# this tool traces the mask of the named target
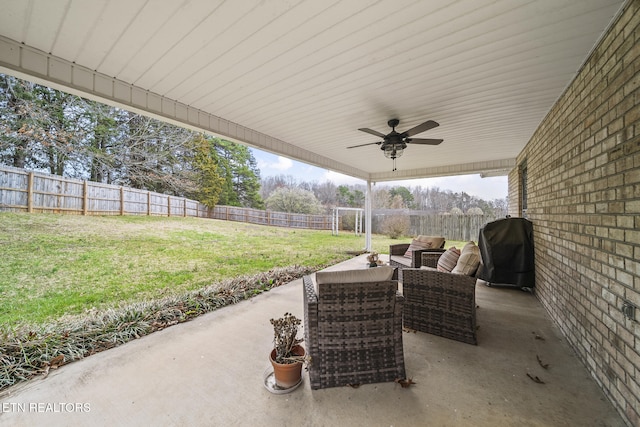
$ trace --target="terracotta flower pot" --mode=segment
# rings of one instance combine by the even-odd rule
[[[280,364],[275,361],[276,351],[274,348],[270,354],[270,361],[273,367],[275,380],[277,385],[282,388],[290,388],[298,384],[301,379],[302,361],[288,364]],[[301,356],[305,356],[305,349],[301,346],[295,346],[292,351],[296,355]]]

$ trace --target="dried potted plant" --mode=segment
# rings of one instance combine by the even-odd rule
[[[367,260],[369,261],[369,267],[378,267],[379,255],[377,252],[371,252],[370,255],[367,256]]]
[[[303,364],[306,362],[306,353],[304,348],[299,344],[304,340],[297,337],[298,328],[302,321],[290,313],[285,313],[282,318],[272,319],[270,321],[274,329],[274,348],[271,352],[270,356],[270,360],[273,366],[275,381],[278,386],[285,389],[296,386],[301,380],[301,372]]]

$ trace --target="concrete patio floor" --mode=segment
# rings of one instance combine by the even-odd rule
[[[408,332],[403,335],[407,375],[417,383],[409,388],[387,383],[311,391],[306,372],[301,387],[288,394],[272,394],[265,388],[263,379],[270,366],[267,357],[272,345],[272,329],[268,319],[290,312],[303,318],[302,283],[300,279],[246,301],[212,312],[188,323],[180,324],[52,371],[46,380],[36,379],[0,392],[0,426],[376,426],[621,426],[625,424],[569,347],[534,296],[523,291],[477,285],[478,346],[474,346],[423,333]],[[366,260],[362,256],[330,268],[345,269],[361,266]],[[544,384],[534,382],[527,374],[540,379]],[[544,370],[537,358],[549,367]]]

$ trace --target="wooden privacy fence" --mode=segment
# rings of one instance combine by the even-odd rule
[[[37,212],[88,215],[143,215],[197,217],[294,228],[303,228],[321,230],[332,230],[331,215],[312,215],[277,212],[230,206],[217,206],[210,208],[194,200],[154,192],[27,171],[20,169],[0,166],[0,211]],[[386,217],[399,215],[408,216],[410,221],[409,235],[440,235],[450,240],[477,240],[480,228],[488,222],[496,220],[496,216],[480,215],[441,215],[405,210],[374,210],[372,217],[372,233],[384,234],[382,225]],[[349,215],[339,221],[342,228],[350,228]]]
[[[399,215],[408,217],[409,221],[409,234],[413,236],[422,235],[430,235],[443,236],[448,240],[465,241],[478,241],[479,231],[484,225],[497,219],[495,215],[456,215],[427,213],[416,211],[402,210],[392,211],[394,210],[374,211],[372,217],[372,229],[373,233],[383,234],[383,223],[386,218]]]
[[[327,215],[314,215],[291,213],[277,212],[244,208],[229,206],[215,206],[212,211],[210,218],[235,221],[247,222],[257,224],[287,227],[329,230],[331,229],[331,218]]]
[[[0,167],[0,211],[10,211],[36,213],[48,212],[52,213],[90,215],[139,215],[174,216],[211,218],[285,227],[331,230],[331,217],[327,215],[310,215],[276,212],[229,206],[216,206],[211,209],[195,200],[148,191],[87,181],[65,178],[60,176],[37,173],[15,168]]]
[[[158,193],[111,185],[25,171],[18,169],[0,168],[0,208],[5,211],[40,212],[91,215],[147,215],[170,216],[205,216],[200,212],[206,213],[207,208],[196,201]]]

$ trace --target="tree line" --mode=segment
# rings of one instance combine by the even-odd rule
[[[125,186],[194,199],[210,206],[217,204],[261,208],[265,206],[259,194],[260,176],[256,161],[247,147],[167,123],[0,73],[0,163],[19,168],[46,171],[52,174],[110,184]]]
[[[256,160],[248,147],[74,95],[0,73],[0,163],[9,166],[50,172],[62,176],[136,188],[198,200],[207,206],[226,205],[278,211],[316,214],[329,213],[333,207],[364,207],[365,185],[337,185],[331,182],[298,182],[293,177],[284,175],[261,178]],[[437,213],[465,213],[506,214],[506,199],[486,201],[462,192],[456,193],[435,188],[375,186],[372,203],[375,209],[411,209]]]
[[[413,187],[376,185],[372,189],[372,209],[396,209],[417,210],[432,214],[468,214],[506,216],[508,208],[508,198],[489,201],[470,195],[465,192],[455,192],[434,187],[424,188],[420,186]],[[315,182],[297,181],[294,177],[286,175],[263,177],[259,194],[267,201],[267,207],[277,210],[284,209],[289,205],[295,204],[290,200],[298,200],[299,209],[303,209],[302,213],[328,213],[333,207],[353,207],[364,208],[366,185],[337,185],[332,182]],[[306,200],[306,211],[303,206],[302,200]]]

